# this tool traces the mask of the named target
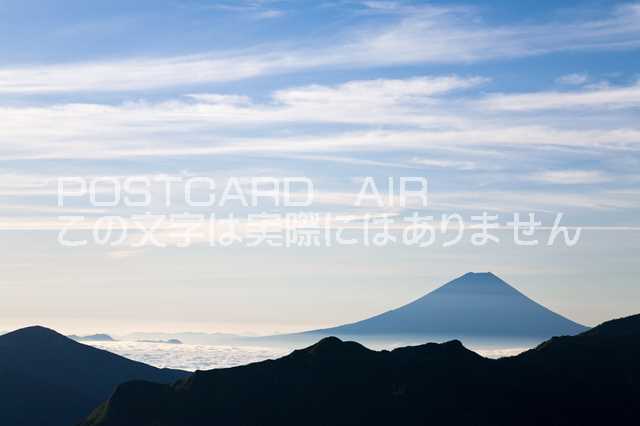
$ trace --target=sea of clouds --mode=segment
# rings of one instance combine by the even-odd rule
[[[280,348],[245,346],[206,345],[158,343],[131,341],[115,341],[113,342],[82,342],[92,346],[138,361],[161,368],[171,368],[191,371],[230,367],[282,357],[291,351]],[[486,357],[495,358],[516,355],[528,348],[506,348],[504,349],[476,349],[477,352]]]
[[[192,371],[237,366],[259,361],[281,357],[287,353],[281,349],[257,347],[210,345],[176,344],[128,341],[116,341],[112,342],[82,342],[98,348],[109,351],[133,360],[138,361],[161,368],[172,368]]]

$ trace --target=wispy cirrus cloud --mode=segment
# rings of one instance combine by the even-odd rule
[[[429,158],[413,158],[412,163],[423,166],[429,167],[450,169],[468,171],[477,169],[478,166],[476,162],[473,161],[437,159]]]
[[[556,81],[557,83],[569,85],[580,85],[584,84],[589,81],[589,75],[586,73],[571,73],[557,78]]]
[[[179,7],[195,10],[201,12],[213,11],[236,14],[253,19],[271,19],[280,17],[286,15],[285,11],[276,7],[279,2],[271,0],[239,0],[235,1],[218,1],[211,3],[207,2],[181,3]]]
[[[489,79],[476,76],[466,78],[452,75],[433,77],[427,76],[402,79],[382,79],[358,81],[353,81],[330,87],[331,86],[314,85],[282,90],[275,92],[274,99],[279,102],[298,107],[311,103],[316,104],[342,104],[347,103],[360,105],[373,103],[396,104],[413,100],[417,102],[427,100],[431,97],[454,91],[472,88],[486,83]]]
[[[629,86],[615,87],[608,87],[575,91],[560,92],[556,91],[519,94],[497,94],[478,101],[478,105],[491,110],[522,111],[554,109],[595,108],[601,109],[614,108],[635,108],[640,107],[640,82]]]
[[[339,123],[357,125],[380,125],[457,126],[462,119],[429,106],[438,102],[438,96],[484,84],[486,78],[445,76],[440,77],[421,77],[398,80],[383,79],[351,82],[334,86],[313,85],[276,91],[268,102],[258,103],[243,95],[191,94],[183,98],[153,103],[138,102],[115,105],[76,103],[45,106],[0,108],[6,123],[0,142],[0,149],[3,155],[15,158],[29,151],[47,156],[46,151],[61,149],[70,153],[84,151],[91,147],[114,152],[122,148],[135,150],[146,146],[150,155],[156,149],[170,149],[178,137],[184,140],[179,144],[186,148],[184,137],[193,144],[206,143],[205,147],[221,149],[221,144],[213,141],[241,142],[224,131],[235,128],[261,127],[288,124],[293,126],[308,123]],[[262,150],[272,146],[288,146],[286,138],[279,143],[274,135],[271,143],[262,144]]]
[[[532,174],[527,178],[530,180],[546,183],[555,184],[568,185],[598,184],[612,181],[614,178],[598,170],[560,170],[556,171],[546,171]]]
[[[414,7],[409,10],[387,6],[394,18],[374,26],[364,25],[332,39],[331,46],[306,46],[302,43],[291,45],[254,46],[243,50],[231,52],[205,52],[193,55],[158,57],[133,57],[111,60],[88,60],[80,62],[18,66],[6,66],[0,69],[0,93],[24,94],[145,90],[239,80],[267,75],[323,68],[341,67],[358,68],[426,63],[463,63],[542,54],[551,52],[587,49],[591,50],[636,48],[640,46],[640,7],[637,3],[613,8],[607,17],[597,20],[502,26],[491,26],[482,22],[482,17],[475,8],[432,6]]]
[[[269,54],[255,53],[219,53],[182,56],[149,58],[145,57],[106,61],[91,61],[61,64],[26,66],[0,69],[0,93],[26,94],[76,92],[91,91],[95,92],[140,90],[191,85],[214,82],[225,82],[245,79],[276,72],[285,72],[303,68],[304,64],[300,57],[276,53]]]
[[[640,130],[635,122],[607,109],[612,102],[632,106],[640,90],[638,85],[622,88],[583,91],[561,94],[561,101],[547,92],[512,95],[515,99],[490,94],[479,100],[469,100],[467,90],[481,86],[487,80],[481,77],[439,76],[424,76],[404,79],[381,79],[349,82],[331,86],[315,85],[276,90],[267,101],[256,102],[247,96],[209,93],[192,94],[171,100],[155,102],[139,101],[116,105],[80,103],[0,108],[5,122],[0,140],[0,159],[83,158],[117,158],[129,156],[214,155],[252,152],[265,154],[326,153],[349,150],[375,152],[395,150],[457,149],[472,146],[567,146],[604,149],[638,149]],[[569,126],[561,121],[557,127],[553,124],[557,114],[535,114],[519,121],[511,112],[512,106],[520,114],[559,104],[566,108],[572,103],[574,108],[604,108],[595,119]],[[326,125],[316,131],[307,127],[314,124]],[[275,131],[285,125],[287,133]]]
[[[33,140],[21,147],[3,147],[0,160],[89,159],[116,159],[152,157],[178,157],[213,156],[246,154],[280,156],[286,158],[293,153],[322,153],[353,152],[370,153],[394,151],[401,152],[421,152],[436,149],[456,149],[467,146],[510,146],[514,147],[573,146],[583,148],[590,147],[599,149],[630,150],[637,151],[640,143],[640,130],[626,129],[590,131],[586,132],[539,127],[488,127],[480,129],[437,131],[380,131],[370,130],[306,136],[270,137],[250,137],[214,136],[204,133],[180,133],[181,127],[174,122],[172,133],[158,135],[151,129],[145,134],[138,130],[135,136],[128,133],[126,126],[110,129],[111,135],[94,136],[88,128],[83,132],[76,128],[74,139],[92,138],[85,143],[74,143],[64,140],[43,142],[39,139]],[[192,142],[185,143],[185,138]]]

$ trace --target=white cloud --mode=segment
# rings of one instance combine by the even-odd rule
[[[567,94],[579,98],[566,115],[535,109],[550,102],[545,98],[550,92],[510,95],[534,100],[524,101],[504,100],[505,95],[489,95],[478,101],[469,101],[467,90],[481,86],[487,79],[476,76],[464,77],[451,75],[357,81],[329,86],[314,85],[277,90],[268,100],[258,102],[239,94],[193,93],[173,100],[154,102],[139,101],[115,105],[79,103],[33,106],[2,107],[3,129],[0,139],[0,158],[4,160],[73,159],[111,159],[141,157],[213,156],[251,154],[282,158],[311,159],[374,167],[448,168],[489,172],[500,169],[487,166],[485,161],[480,169],[473,159],[480,152],[488,153],[507,146],[538,150],[542,147],[587,150],[600,153],[604,150],[639,151],[640,131],[634,118],[606,108],[587,120],[575,121],[575,109],[589,107],[593,92],[612,101],[631,103],[640,85],[594,90],[587,89]],[[500,109],[485,111],[476,107],[482,102],[492,104],[498,98],[502,107],[511,104],[534,109],[535,114],[516,114]],[[357,159],[358,153],[376,153],[397,152],[401,160]],[[0,193],[19,194],[24,188],[8,188],[0,186]],[[50,192],[51,188],[31,188],[29,193]],[[437,158],[425,156],[435,150],[443,152]],[[466,155],[463,159],[450,157],[452,153]]]
[[[640,200],[628,194],[615,194],[605,191],[600,191],[588,193],[581,192],[521,191],[506,190],[500,191],[483,190],[474,192],[470,191],[430,193],[430,208],[441,209],[448,211],[470,211],[481,212],[486,210],[510,213],[517,211],[548,212],[555,212],[558,208],[569,209],[578,209],[600,211],[640,207]]]
[[[304,64],[301,58],[282,53],[266,54],[246,54],[208,54],[159,58],[135,58],[122,60],[46,65],[0,69],[0,92],[22,94],[91,91],[120,91],[154,89],[167,87],[200,84],[210,82],[224,82],[244,79],[274,72],[283,72],[302,68]]]
[[[582,85],[586,83],[589,79],[588,74],[584,73],[571,73],[573,74],[568,74],[560,77],[556,79],[557,83],[569,85]]]
[[[430,191],[428,211],[432,213],[442,212],[446,213],[475,214],[485,211],[494,211],[508,214],[517,211],[546,212],[555,212],[559,210],[576,209],[587,211],[608,211],[622,209],[640,209],[640,201],[635,193],[610,191],[582,192],[566,192],[511,190],[484,190],[482,191],[458,191],[444,192]],[[123,226],[106,223],[97,224],[95,216],[88,216],[82,220],[71,223],[57,218],[55,213],[40,209],[34,205],[25,205],[25,211],[33,212],[31,216],[17,217],[0,217],[0,230],[55,230],[92,231],[96,229],[124,229],[128,231],[126,240],[106,254],[113,258],[122,258],[137,254],[128,252],[141,238],[139,226],[132,222],[126,213],[122,216],[124,220]],[[365,217],[402,217],[402,211],[397,207],[378,208],[372,200],[358,208],[354,207],[358,189],[351,192],[330,192],[316,191],[312,207],[322,206],[317,211],[332,212],[332,220],[326,224],[331,227],[344,227],[358,229]],[[245,211],[233,211],[238,221],[233,232],[239,235],[246,235],[247,231],[267,227],[271,229],[286,229],[297,226],[280,219],[262,218],[248,218]],[[232,231],[223,216],[218,215],[215,222],[192,221],[193,229],[192,240],[193,244],[206,243],[221,232]],[[158,241],[168,245],[175,245],[185,239],[166,221],[155,232]],[[407,224],[397,220],[393,227],[402,230]],[[394,205],[399,206],[399,196],[394,196]],[[93,214],[105,214],[102,210],[94,209]],[[415,200],[414,208],[421,208],[420,203]],[[157,214],[170,213],[170,211],[157,210]],[[116,213],[110,210],[109,216]],[[184,226],[187,221],[180,221]]]
[[[530,180],[553,184],[569,185],[582,184],[594,184],[610,182],[612,177],[600,171],[594,170],[562,170],[558,171],[547,171],[529,175]]]
[[[635,108],[640,107],[640,82],[629,86],[621,87],[608,87],[568,92],[545,92],[518,94],[504,94],[492,95],[475,103],[480,107],[492,110],[519,111],[585,108],[596,108],[600,109],[613,108]]]
[[[211,93],[195,93],[186,95],[187,97],[206,104],[231,105],[235,106],[242,105],[248,105],[252,102],[248,96],[240,95],[227,95]]]
[[[127,134],[126,125],[110,129],[111,135],[97,136],[89,130],[77,129],[73,139],[91,138],[88,142],[74,144],[49,138],[48,143],[38,139],[31,140],[20,149],[3,146],[1,156],[3,160],[36,159],[108,159],[137,157],[208,156],[251,153],[256,154],[326,153],[344,151],[357,151],[380,152],[396,150],[407,150],[420,151],[447,146],[456,147],[468,145],[502,145],[521,146],[533,145],[624,146],[623,142],[638,144],[640,140],[640,130],[588,132],[560,131],[550,129],[506,128],[460,131],[363,131],[307,136],[237,138],[226,136],[210,136],[199,134],[168,134],[153,137],[154,132],[150,129],[147,135],[141,134],[135,135]],[[179,132],[179,123],[174,123],[172,132]],[[191,142],[186,144],[183,138],[188,138]]]
[[[273,10],[268,10],[257,12],[255,16],[259,19],[272,19],[281,17],[285,15],[284,11],[272,9]]]
[[[390,3],[378,3],[375,7],[392,11],[396,19],[391,23],[375,27],[357,28],[343,36],[330,46],[258,46],[244,51],[232,52],[207,52],[197,55],[149,58],[142,57],[117,60],[19,66],[8,66],[0,69],[0,93],[24,94],[89,91],[93,92],[139,90],[239,80],[263,75],[329,67],[363,67],[426,63],[462,63],[491,59],[535,55],[564,50],[589,49],[633,48],[640,46],[640,17],[638,4],[615,8],[608,17],[595,21],[558,22],[547,24],[505,27],[492,27],[482,23],[482,18],[474,8],[425,6],[399,10]]]
[[[436,96],[482,84],[486,80],[479,77],[464,78],[453,76],[439,77],[421,77],[402,80],[383,80],[357,81],[335,86],[310,86],[278,91],[270,102],[254,105],[248,97],[239,95],[191,94],[184,99],[155,103],[139,102],[116,105],[90,104],[67,104],[33,107],[3,107],[0,111],[6,123],[0,138],[0,155],[6,158],[19,158],[30,152],[45,158],[52,151],[66,151],[69,155],[92,148],[104,153],[124,149],[132,153],[145,146],[149,152],[175,148],[176,139],[181,138],[179,145],[186,148],[191,144],[202,147],[220,149],[224,142],[234,142],[224,130],[234,127],[243,128],[287,123],[293,125],[313,122],[375,125],[379,124],[431,126],[459,126],[461,118],[443,113],[429,106],[437,102]]]
[[[477,168],[477,164],[473,161],[444,160],[439,159],[415,158],[411,162],[418,165],[430,167],[444,168],[462,170],[473,170]]]
[[[376,10],[387,11],[395,11],[401,9],[402,7],[398,2],[392,1],[363,1],[362,5],[370,9]]]
[[[433,96],[457,90],[472,88],[487,82],[488,78],[478,77],[463,78],[456,76],[446,76],[442,77],[417,77],[405,79],[383,79],[360,81],[353,81],[331,87],[316,85],[278,91],[274,93],[274,98],[280,102],[297,107],[310,103],[321,105],[327,104],[356,103],[360,106],[365,102],[392,104],[409,101],[420,101]]]
[[[259,124],[263,126],[278,123],[301,123],[300,117],[286,117],[277,113],[269,119],[269,114],[252,115],[251,110],[216,115],[216,111],[205,105],[130,105],[119,107],[87,105],[74,105],[52,108],[5,109],[2,113],[8,121],[0,141],[0,159],[91,158],[101,159],[135,157],[216,155],[249,153],[259,154],[325,153],[343,151],[361,151],[378,152],[396,150],[456,149],[467,146],[558,146],[592,147],[602,149],[636,149],[640,141],[640,130],[632,128],[596,129],[559,129],[543,126],[521,126],[488,122],[474,122],[462,127],[451,126],[452,118],[444,128],[371,130],[307,132],[281,136],[271,133],[260,136],[232,136],[224,131],[231,123],[239,127]],[[369,117],[371,123],[393,123],[394,113],[385,116],[380,114]],[[337,122],[362,122],[363,117],[336,117]],[[422,121],[437,123],[437,118],[427,116]],[[322,115],[315,120],[331,121],[330,117]]]

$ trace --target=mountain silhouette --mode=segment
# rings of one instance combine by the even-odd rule
[[[82,336],[74,335],[68,335],[67,337],[77,341],[83,341],[106,342],[111,342],[116,341],[110,335],[106,334],[95,334],[91,335]]]
[[[179,345],[184,343],[178,339],[168,339],[166,340],[136,340],[136,342],[143,343],[147,343],[166,344],[172,344]]]
[[[170,383],[189,374],[178,370],[160,369],[82,344],[44,327],[36,326],[22,329],[0,336],[0,425],[14,426],[71,425],[76,424],[98,404],[110,395],[118,384],[127,381],[137,379],[166,383]]]
[[[347,336],[388,335],[404,334],[430,336],[444,336],[460,338],[471,337],[528,337],[547,338],[557,335],[572,335],[585,331],[586,327],[555,313],[532,300],[492,273],[468,273],[446,284],[418,299],[408,304],[361,321],[327,329],[314,330],[304,333],[318,336],[327,335]]]
[[[111,398],[96,409],[81,426],[192,426],[208,424],[232,425],[387,425],[391,424],[504,425],[568,425],[637,424],[640,412],[640,315],[612,321],[578,335],[553,338],[533,349],[514,357],[495,360],[485,358],[467,349],[457,340],[377,352],[353,342],[344,342],[335,337],[325,338],[313,345],[282,358],[237,367],[198,372],[170,386],[134,380],[119,386]]]

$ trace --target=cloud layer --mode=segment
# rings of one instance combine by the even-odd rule
[[[152,57],[147,56],[105,60],[90,59],[79,62],[0,67],[0,94],[22,94],[145,90],[241,80],[261,76],[316,69],[339,68],[361,68],[431,63],[440,64],[457,64],[535,55],[561,51],[631,49],[640,46],[640,7],[637,3],[615,7],[603,18],[584,21],[566,19],[562,21],[539,24],[492,26],[482,23],[482,16],[475,8],[435,6],[409,7],[389,3],[385,8],[376,2],[365,4],[370,10],[390,15],[381,25],[368,26],[341,33],[332,46],[278,45],[249,46],[245,50],[206,52],[180,56]]]

